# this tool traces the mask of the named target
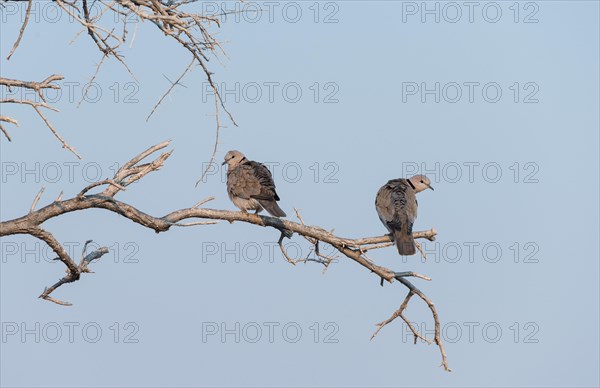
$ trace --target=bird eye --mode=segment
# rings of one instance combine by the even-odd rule
[[[421,179],[420,183],[424,183],[423,179],[422,181]]]

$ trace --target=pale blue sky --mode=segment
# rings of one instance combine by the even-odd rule
[[[379,287],[377,278],[345,258],[322,275],[318,264],[291,266],[272,247],[278,233],[245,224],[226,224],[175,229],[160,235],[106,211],[92,210],[56,218],[43,225],[78,253],[87,238],[112,250],[92,267],[96,272],[56,291],[55,296],[75,303],[69,309],[36,299],[43,289],[64,274],[63,266],[45,261],[52,256],[33,238],[9,236],[1,240],[1,386],[599,386],[599,338],[599,184],[599,7],[597,1],[553,1],[521,2],[516,23],[514,2],[478,3],[470,23],[465,5],[460,20],[450,24],[456,10],[439,3],[440,23],[421,11],[421,2],[282,2],[254,23],[229,17],[218,32],[229,57],[209,64],[219,84],[231,91],[225,99],[240,126],[222,129],[217,159],[230,149],[239,149],[252,159],[272,163],[282,207],[290,216],[297,207],[306,221],[350,237],[377,236],[385,232],[374,211],[374,193],[389,179],[404,176],[415,166],[428,170],[436,191],[420,194],[416,229],[438,229],[437,245],[428,243],[429,261],[399,257],[393,247],[371,253],[376,262],[399,271],[414,270],[434,278],[432,282],[414,281],[438,306],[452,374],[443,372],[437,348],[420,343],[415,346],[400,321],[392,323],[370,342],[375,323],[387,318],[400,304],[407,292],[398,285]],[[20,128],[8,127],[14,142],[1,141],[1,220],[25,215],[42,184],[47,188],[39,204],[43,206],[63,192],[72,197],[92,180],[111,176],[115,167],[151,145],[170,138],[175,151],[161,171],[153,173],[117,197],[155,216],[191,205],[210,194],[218,197],[207,206],[234,210],[219,174],[194,187],[214,144],[213,103],[198,69],[185,79],[147,124],[145,118],[169,84],[163,76],[175,80],[189,62],[187,53],[170,43],[149,24],[139,25],[133,46],[122,49],[137,82],[115,60],[104,64],[97,81],[102,97],[76,108],[83,86],[101,56],[85,33],[69,46],[79,27],[65,18],[49,24],[54,5],[38,1],[40,16],[31,20],[19,49],[10,61],[4,60],[20,29],[21,15],[2,10],[0,46],[3,77],[40,81],[54,72],[65,76],[63,91],[48,118],[85,158],[81,162],[60,147],[43,123],[25,107],[2,106],[2,114],[18,117]],[[434,328],[427,306],[414,298],[406,314],[424,330]],[[230,333],[221,340],[221,324],[234,331],[238,322],[240,342]],[[289,249],[299,246],[305,255],[309,247],[296,235]],[[440,102],[421,88],[433,89],[439,81]],[[498,103],[488,102],[498,88],[502,93]],[[502,12],[500,20],[492,24],[496,5]],[[296,9],[303,11],[298,22],[292,23]],[[463,95],[452,104],[458,86]],[[263,334],[254,344],[257,326]],[[468,85],[475,85],[471,103]],[[271,102],[268,85],[275,85]],[[103,334],[93,343],[98,327]]]

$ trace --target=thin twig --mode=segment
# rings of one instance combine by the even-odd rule
[[[91,85],[95,80],[97,76],[99,73],[101,67],[105,60],[105,59],[109,57],[105,54],[103,54],[101,59],[99,63],[97,64],[96,69],[93,75],[90,80],[86,85],[83,93],[82,96],[77,105],[77,108],[79,108],[81,104],[87,96],[89,90]]]
[[[210,225],[219,223],[219,221],[195,221],[197,222],[179,223],[174,223],[173,226],[186,227],[201,225]]]
[[[5,136],[9,142],[12,142],[12,140],[10,136],[3,126],[0,123],[0,129]]]
[[[278,244],[283,255],[287,262],[288,261],[290,264],[295,265],[296,265],[296,260],[291,258],[288,256],[284,246],[283,245],[283,240],[285,236],[285,235],[282,231],[279,239],[278,242]]]
[[[34,109],[42,119],[57,139],[62,143],[63,147],[67,149],[73,153],[77,158],[81,160],[82,158],[75,150],[75,149],[68,144],[60,135],[39,109],[37,106],[33,106]]]
[[[427,259],[427,258],[423,250],[422,249],[421,245],[416,241],[415,240],[415,244],[417,248],[421,254],[421,255],[425,262]]]
[[[0,77],[0,85],[10,88],[14,87],[34,90],[42,102],[38,102],[29,100],[25,100],[14,98],[6,98],[0,99],[0,103],[12,103],[30,105],[44,122],[54,135],[61,143],[63,147],[67,149],[80,159],[82,158],[59,134],[57,131],[39,108],[45,108],[57,112],[59,110],[47,104],[43,91],[45,89],[53,89],[57,90],[61,87],[52,83],[52,82],[61,80],[65,77],[55,74],[53,74],[41,82],[27,81],[17,80]],[[16,120],[4,116],[0,116],[0,120],[17,124]]]
[[[215,199],[214,195],[204,199],[200,201],[191,207],[194,209],[195,209],[206,203]]]
[[[32,6],[33,0],[28,0],[28,4],[24,21],[19,33],[18,37],[13,46],[9,54],[6,58],[6,60],[10,60],[11,57],[19,45],[20,42],[24,33],[26,27],[28,23]]]
[[[375,244],[371,246],[361,248],[362,253],[363,252],[366,252],[370,250],[383,248],[388,247],[394,245],[394,243],[390,242],[386,242],[388,243]]]
[[[377,329],[371,337],[372,341],[375,337],[383,327],[390,323],[398,317],[401,317],[408,326],[412,332],[414,337],[414,344],[416,344],[418,338],[429,344],[432,344],[432,342],[424,337],[416,330],[412,324],[403,314],[403,312],[406,308],[411,298],[414,294],[414,291],[409,291],[402,304],[398,310],[393,313],[391,317],[377,324]]]
[[[31,214],[34,210],[43,193],[45,190],[45,186],[42,186],[42,187],[35,197],[30,209],[29,213]]]
[[[432,279],[428,277],[415,272],[409,271],[405,272],[395,272],[395,277],[416,277],[424,280],[431,281]]]
[[[203,181],[206,175],[213,164],[216,156],[218,146],[219,138],[219,133],[221,126],[219,119],[219,105],[218,100],[215,94],[215,120],[216,124],[215,135],[215,140],[213,150],[211,156],[207,165],[195,185],[197,187],[200,182]]]
[[[104,179],[106,180],[95,182],[93,183],[84,188],[77,196],[81,199],[85,194],[87,192],[91,189],[95,187],[108,184],[122,191],[126,191],[126,188],[116,182],[112,179]]]
[[[169,95],[176,85],[180,84],[180,82],[187,73],[193,66],[196,61],[197,60],[193,57],[191,62],[180,76],[175,82],[171,83],[170,87],[168,89],[159,100],[155,105],[146,119],[146,122],[148,122],[150,118],[165,98]]]

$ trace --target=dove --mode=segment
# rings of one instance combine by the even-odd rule
[[[273,216],[278,217],[286,217],[286,213],[279,207],[277,203],[280,199],[276,191],[274,182],[271,173],[267,167],[258,162],[248,160],[240,151],[232,150],[226,153],[223,164],[227,164],[228,168],[227,175],[227,190],[229,197],[236,207],[245,213],[249,210],[255,210],[255,215],[264,209]]]
[[[433,190],[429,179],[423,175],[416,175],[408,179],[402,179],[402,178],[390,180],[384,185],[379,190],[376,197],[375,206],[379,217],[381,221],[391,234],[392,238],[396,245],[400,255],[412,255],[416,253],[414,239],[412,233],[413,224],[417,216],[417,202],[415,194],[427,189]]]

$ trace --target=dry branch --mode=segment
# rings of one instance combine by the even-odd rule
[[[120,49],[129,36],[128,25],[134,17],[136,29],[139,22],[145,22],[157,28],[170,40],[184,49],[190,54],[191,61],[183,73],[168,89],[158,101],[149,114],[148,119],[154,114],[163,101],[196,64],[200,66],[213,92],[215,103],[215,120],[216,132],[214,149],[210,160],[213,161],[216,154],[220,129],[224,127],[220,120],[219,111],[224,111],[231,122],[237,126],[233,117],[226,107],[219,91],[213,79],[213,74],[207,66],[212,56],[217,59],[225,52],[211,30],[213,26],[220,27],[219,16],[186,12],[182,8],[196,0],[172,0],[166,1],[150,0],[54,0],[55,5],[83,28],[75,38],[85,33],[99,50],[102,56],[88,85],[94,81],[106,59],[113,58],[122,64],[128,73],[135,79],[134,73],[128,66]],[[43,102],[38,103],[22,100],[13,102],[31,105],[62,145],[81,159],[72,147],[66,142],[38,108],[54,109],[47,104],[39,88],[49,87],[59,89],[56,85],[42,87],[42,83],[28,83],[24,81],[12,80],[0,78],[0,85],[30,88],[36,90]],[[7,59],[11,57],[17,48],[26,29],[31,12],[32,0],[29,0],[24,20],[17,39]],[[16,120],[9,117],[0,116],[0,121],[16,124]],[[10,142],[10,137],[6,129],[0,124],[0,130]],[[88,87],[85,87],[80,104],[87,95]],[[90,12],[92,6],[97,7],[96,12]],[[9,81],[13,81],[15,85],[10,85]],[[19,0],[4,0],[17,2]]]
[[[213,25],[220,27],[218,16],[205,15],[186,12],[179,8],[193,2],[186,0],[163,2],[156,0],[138,0],[98,1],[104,8],[94,17],[90,17],[88,8],[87,0],[82,0],[80,7],[76,1],[72,4],[64,0],[56,0],[57,4],[82,25],[102,53],[104,58],[110,56],[122,63],[133,76],[118,49],[127,39],[127,22],[132,16],[137,18],[140,22],[148,21],[162,32],[166,36],[188,51],[191,56],[191,62],[176,81],[167,90],[152,109],[147,119],[148,120],[174,88],[196,64],[201,67],[214,95],[215,101],[215,124],[216,128],[215,145],[210,161],[213,161],[217,150],[219,131],[223,126],[219,118],[219,112],[222,108],[232,123],[237,126],[233,117],[226,107],[219,91],[212,77],[213,73],[208,69],[209,55],[214,55],[217,59],[219,54],[225,54],[220,42],[215,38],[210,29]],[[117,36],[107,27],[102,27],[102,16],[108,13],[113,19],[116,14],[123,26],[123,33],[121,37]],[[202,178],[207,174],[203,171]],[[76,16],[83,14],[83,18]],[[101,65],[101,60],[96,73]]]
[[[25,216],[0,223],[0,237],[18,234],[29,234],[45,242],[50,246],[67,268],[67,275],[45,290],[39,297],[63,305],[71,305],[53,298],[49,295],[62,285],[79,280],[81,273],[91,272],[86,268],[90,262],[106,253],[102,248],[89,254],[77,265],[60,244],[50,233],[41,228],[41,224],[50,219],[71,212],[94,208],[103,209],[116,213],[156,232],[166,232],[173,226],[207,225],[214,220],[237,221],[277,229],[281,234],[279,241],[284,256],[291,263],[315,261],[329,267],[334,258],[320,253],[318,244],[329,244],[342,254],[376,274],[383,281],[391,283],[397,280],[409,289],[409,293],[401,307],[390,319],[379,324],[376,334],[386,325],[399,316],[409,323],[402,313],[411,297],[415,295],[422,299],[430,308],[435,324],[435,341],[442,355],[442,365],[449,371],[444,348],[440,338],[438,315],[433,303],[405,277],[410,276],[430,280],[425,276],[412,272],[396,272],[376,264],[364,255],[364,251],[383,247],[391,241],[389,235],[356,239],[337,236],[321,227],[306,225],[296,210],[300,223],[278,218],[242,212],[202,208],[198,207],[212,198],[201,201],[191,207],[173,211],[161,217],[156,217],[143,212],[135,207],[114,198],[119,191],[148,174],[161,168],[172,151],[155,154],[169,145],[169,140],[147,149],[123,165],[115,174],[113,178],[90,184],[73,198],[62,200],[62,196],[45,207],[33,210],[41,196],[41,192],[37,195],[30,212]],[[293,233],[299,234],[312,244],[316,258],[296,261],[287,257],[282,242],[284,237],[291,237]],[[434,240],[437,232],[432,229],[427,231],[415,232],[413,237]],[[102,192],[95,194],[88,194],[92,189],[103,185],[107,185]],[[140,164],[147,156],[155,157],[151,162]],[[180,222],[189,219],[199,219],[205,221]],[[412,326],[415,337],[422,338]]]
[[[0,77],[0,86],[6,87],[10,92],[14,87],[22,90],[27,89],[35,91],[40,101],[33,101],[21,98],[4,98],[0,99],[0,104],[22,104],[31,106],[57,139],[58,139],[62,146],[70,151],[80,159],[81,157],[60,135],[44,114],[40,108],[42,108],[58,112],[58,110],[47,103],[44,94],[44,90],[49,89],[57,90],[61,87],[53,82],[63,80],[62,75],[53,74],[41,82],[17,80]],[[18,125],[17,121],[10,117],[4,116],[0,116],[0,121],[3,121]],[[2,130],[9,139],[8,133],[2,128]]]

